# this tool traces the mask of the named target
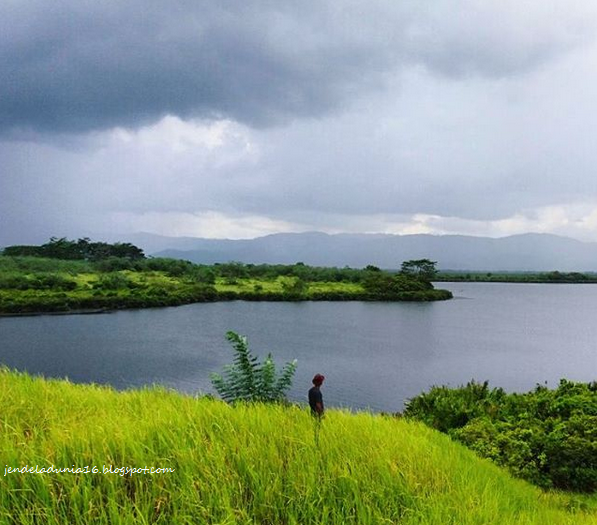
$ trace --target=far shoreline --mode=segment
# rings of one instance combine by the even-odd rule
[[[328,302],[343,303],[347,302],[388,303],[422,303],[441,302],[450,300],[454,298],[450,293],[450,297],[423,300],[405,299],[387,299],[373,298],[367,299],[355,297],[353,298],[348,297],[328,298],[289,299],[284,297],[276,298],[269,297],[263,298],[229,297],[231,296],[208,300],[187,302],[176,304],[161,304],[142,306],[126,306],[126,305],[110,308],[76,309],[68,310],[17,312],[0,312],[0,318],[36,317],[49,316],[84,315],[107,314],[123,311],[137,311],[162,308],[172,308],[189,305],[240,301],[245,302],[292,303],[305,303]],[[434,290],[440,292],[449,292],[448,290]]]

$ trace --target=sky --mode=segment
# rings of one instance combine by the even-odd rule
[[[251,238],[272,233],[300,231],[457,234],[497,237],[528,232],[552,233],[597,242],[597,5],[591,0],[463,0],[278,1],[129,0],[4,0],[0,5],[0,245],[44,242],[51,236],[102,238],[136,232],[215,238]]]

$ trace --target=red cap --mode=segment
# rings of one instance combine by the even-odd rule
[[[320,374],[316,374],[313,378],[312,383],[313,381],[313,384],[317,385],[317,386],[322,384],[325,379],[325,376]]]

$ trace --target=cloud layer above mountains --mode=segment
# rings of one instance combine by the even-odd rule
[[[174,235],[247,237],[277,231],[307,230],[460,233],[500,235],[522,231],[551,231],[597,240],[593,226],[597,212],[597,185],[592,171],[597,162],[594,140],[597,109],[593,94],[597,88],[596,6],[588,1],[479,2],[357,2],[189,1],[97,2],[62,0],[51,2],[19,0],[0,5],[0,243],[35,242],[48,236],[147,230]]]

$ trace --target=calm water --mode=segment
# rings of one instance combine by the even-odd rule
[[[430,304],[341,302],[291,303],[226,302],[95,315],[0,318],[0,361],[9,367],[53,377],[66,377],[75,382],[107,383],[119,388],[159,383],[190,393],[213,392],[208,374],[231,361],[232,355],[224,334],[228,329],[247,335],[252,349],[262,356],[271,350],[278,363],[296,358],[299,364],[290,398],[303,401],[312,376],[317,372],[325,374],[324,394],[327,405],[388,411],[402,410],[404,400],[436,384],[459,385],[473,378],[514,391],[523,391],[545,382],[552,386],[562,377],[584,381],[597,380],[597,285],[562,285],[442,283],[441,287],[452,289],[455,300]]]

